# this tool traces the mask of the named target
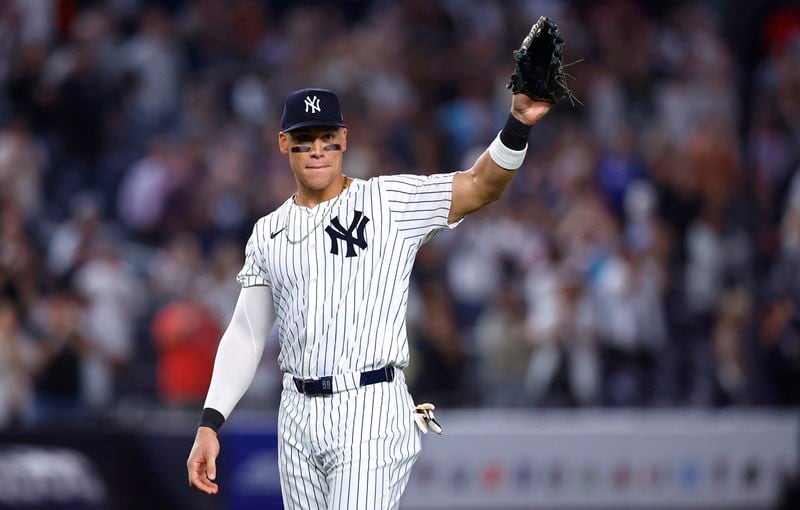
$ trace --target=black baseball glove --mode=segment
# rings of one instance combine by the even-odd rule
[[[564,98],[568,98],[571,103],[580,102],[574,96],[568,86],[562,56],[564,41],[555,23],[542,15],[532,27],[530,32],[523,41],[521,47],[513,53],[516,67],[507,86],[515,94],[521,92],[535,100],[548,102],[553,104]]]

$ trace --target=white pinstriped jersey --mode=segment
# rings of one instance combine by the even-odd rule
[[[408,175],[381,176],[367,180],[355,179],[339,196],[310,208],[295,205],[292,197],[273,212],[257,221],[246,247],[246,261],[237,279],[242,286],[265,285],[271,287],[281,348],[278,361],[282,371],[305,378],[362,372],[390,365],[406,367],[409,356],[406,332],[406,309],[410,275],[417,250],[438,232],[456,226],[447,222],[451,202],[453,173],[426,176]]]

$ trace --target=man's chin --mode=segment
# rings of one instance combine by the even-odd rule
[[[307,171],[305,177],[303,180],[306,187],[311,190],[317,191],[321,191],[332,185],[336,180],[336,176],[328,173],[322,174],[315,174]]]

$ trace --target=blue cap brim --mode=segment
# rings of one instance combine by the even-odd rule
[[[293,124],[282,130],[284,132],[289,132],[297,129],[311,127],[346,127],[344,123],[339,121],[326,121],[308,120]]]

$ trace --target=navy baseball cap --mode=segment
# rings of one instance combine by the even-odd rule
[[[288,132],[300,128],[326,126],[345,127],[341,112],[339,100],[336,94],[330,90],[317,88],[308,88],[295,91],[289,94],[286,99],[281,120],[281,131]]]

